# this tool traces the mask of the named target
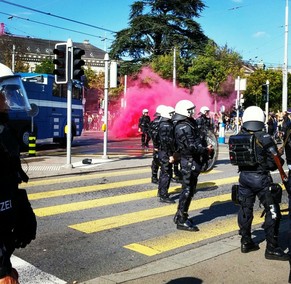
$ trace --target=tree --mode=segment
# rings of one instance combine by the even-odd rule
[[[54,68],[54,64],[52,59],[50,58],[48,58],[44,59],[41,63],[41,64],[36,65],[35,69],[35,73],[36,73],[53,74]]]
[[[167,54],[154,57],[151,63],[151,66],[155,72],[159,74],[162,78],[169,80],[173,80],[173,66],[174,62],[173,51],[171,54]],[[184,71],[184,65],[182,59],[178,56],[175,63],[176,67],[176,72],[177,78],[176,78],[178,82],[181,82],[181,78],[185,72]]]
[[[191,65],[187,70],[186,79],[192,86],[198,84],[202,82],[206,82],[208,86],[210,93],[217,94],[221,96],[226,96],[230,94],[224,84],[230,76],[234,79],[237,75],[243,75],[242,70],[243,63],[240,55],[231,49],[228,48],[227,45],[220,47],[216,45],[213,41],[209,41],[203,53],[194,58]]]
[[[165,1],[163,0],[144,0],[134,2],[131,6],[131,10],[129,23],[130,27],[117,32],[115,41],[111,44],[110,58],[119,59],[124,56],[128,56],[138,61],[146,57],[168,54],[172,51],[174,46],[178,47],[181,52],[182,57],[190,58],[194,54],[207,42],[207,38],[202,31],[200,25],[192,19],[198,18],[201,12],[205,7],[204,3],[199,0],[176,1],[172,0]]]
[[[21,38],[2,36],[0,38],[0,51],[1,49],[0,58],[0,62],[9,67],[12,66],[12,58],[13,48],[14,50],[14,71],[17,72],[28,72],[29,68],[29,65],[23,60],[22,59],[22,54],[25,54],[24,50],[25,48],[22,43]]]
[[[277,70],[267,69],[269,70],[258,69],[247,78],[247,87],[244,93],[244,101],[245,99],[244,106],[245,108],[251,105],[256,105],[264,109],[265,107],[265,103],[262,97],[262,85],[266,83],[267,79],[269,82],[269,110],[276,112],[282,109],[282,70]],[[288,73],[288,91],[291,87],[291,75]],[[290,101],[291,96],[290,92],[288,95],[289,101]]]

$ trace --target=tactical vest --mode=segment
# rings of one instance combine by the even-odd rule
[[[277,169],[277,167],[272,154],[270,150],[272,149],[276,151],[277,148],[275,143],[271,136],[263,131],[254,133],[246,132],[242,132],[236,135],[230,136],[229,141],[229,155],[231,164],[239,167],[239,171],[273,171]],[[285,160],[280,159],[282,164]]]
[[[242,133],[235,135],[231,135],[229,138],[229,156],[231,164],[233,165],[245,167],[249,166],[252,167],[258,164],[258,160],[256,150],[256,138],[254,134],[246,133]]]

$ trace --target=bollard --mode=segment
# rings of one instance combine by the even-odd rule
[[[219,125],[219,134],[218,143],[221,144],[225,144],[225,125],[222,121]]]
[[[36,134],[34,133],[30,133],[29,136],[29,143],[28,147],[29,145],[28,153],[30,157],[35,156],[36,156]]]

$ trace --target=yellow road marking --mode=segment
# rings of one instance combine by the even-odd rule
[[[43,217],[70,212],[84,210],[92,208],[97,207],[107,206],[115,204],[127,202],[139,200],[153,197],[157,195],[157,190],[152,190],[150,191],[141,192],[135,193],[122,195],[96,199],[85,201],[77,202],[66,204],[59,205],[40,208],[34,210],[35,214],[39,217]]]
[[[177,205],[173,204],[162,207],[151,209],[144,210],[140,211],[102,219],[85,222],[77,224],[71,225],[69,227],[80,231],[86,233],[92,233],[101,231],[133,224],[138,223],[142,221],[146,221],[167,216],[172,215],[176,212]],[[189,210],[196,210],[208,207],[212,205],[216,202],[226,202],[230,200],[230,194],[225,194],[223,195],[215,196],[192,201],[191,205]]]
[[[126,170],[122,171],[110,171],[99,173],[90,174],[73,176],[67,177],[61,177],[50,179],[44,179],[40,180],[30,181],[26,184],[22,183],[19,188],[23,188],[41,186],[47,185],[58,184],[67,182],[90,180],[96,178],[112,177],[121,176],[132,175],[137,174],[148,173],[152,172],[150,167],[146,168],[143,168]],[[202,175],[207,175],[222,172],[218,170],[210,170],[212,171],[206,173],[202,173]]]
[[[92,185],[88,186],[78,187],[69,188],[65,189],[55,190],[45,192],[41,192],[28,194],[29,200],[32,200],[49,198],[61,196],[77,194],[81,193],[98,191],[122,187],[131,186],[149,183],[151,179],[147,178],[146,179],[142,179],[130,180],[119,182],[103,184]]]
[[[138,200],[155,197],[157,193],[157,190],[152,190],[150,191],[140,192],[129,194],[122,194],[124,195],[96,199],[85,201],[77,202],[66,204],[61,204],[53,206],[39,208],[34,210],[35,214],[40,217],[49,216],[58,214],[71,212],[109,205]],[[140,180],[135,180],[101,185],[97,185],[85,187],[81,187],[55,191],[38,193],[33,194],[29,194],[29,199],[32,200],[43,198],[55,197],[61,195],[74,194],[91,191],[97,191],[108,189],[116,188],[124,186],[131,186],[146,183],[150,180],[146,179],[142,179]],[[226,184],[235,182],[237,179],[237,177],[220,180],[211,181],[199,184],[197,188],[201,188],[216,185]],[[172,193],[180,192],[181,190],[180,184],[169,188],[169,192]]]
[[[75,194],[98,191],[122,187],[138,185],[150,183],[150,178],[145,178],[147,179],[140,179],[130,180],[118,182],[102,184],[98,184],[89,186],[75,187],[70,188],[53,190],[35,193],[28,194],[29,199],[32,200],[42,199],[55,197]],[[219,180],[215,181],[211,181],[203,183],[202,183],[196,187],[199,188],[209,186],[219,185],[224,184],[224,182]],[[237,182],[237,177],[231,177],[233,178],[229,178],[231,181],[236,180]],[[226,183],[231,183],[227,181],[226,181]],[[228,179],[224,179],[222,180],[226,180]],[[80,181],[80,176],[79,179]]]
[[[208,222],[199,225],[200,232],[191,232],[181,231],[177,230],[176,232],[148,240],[143,241],[138,243],[134,243],[124,246],[126,248],[147,256],[151,256],[159,254],[195,243],[204,240],[221,235],[239,230],[237,222],[237,217],[234,217],[210,222]],[[264,218],[260,218],[261,212],[257,211],[254,214],[253,226],[263,223]],[[282,209],[287,207],[285,204]]]
[[[86,180],[90,180],[96,178],[113,177],[120,176],[131,175],[150,172],[152,170],[149,168],[143,168],[139,169],[134,169],[122,171],[114,172],[116,171],[110,171],[106,172],[82,175],[73,176],[67,177],[60,177],[52,179],[45,179],[33,181],[30,181],[26,184],[20,184],[20,187],[30,187],[41,186],[49,184],[49,185],[75,181]]]

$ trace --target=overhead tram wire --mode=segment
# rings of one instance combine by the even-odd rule
[[[98,38],[105,39],[104,37],[82,32],[81,31],[77,31],[72,29],[65,28],[53,25],[46,23],[41,22],[32,20],[18,16],[2,12],[0,12],[0,14],[7,15],[7,16],[19,19],[28,21],[30,22],[39,24],[52,27],[69,31],[77,33],[94,37]],[[113,40],[111,39],[105,38],[107,39],[105,40]]]
[[[72,22],[86,26],[94,28],[105,31],[113,33],[117,33],[118,32],[114,31],[108,29],[102,28],[97,26],[82,22],[71,19],[64,17],[52,14],[52,13],[42,11],[28,7],[14,3],[8,1],[2,0],[0,0],[0,2],[11,5],[25,9],[50,16],[64,20]]]

